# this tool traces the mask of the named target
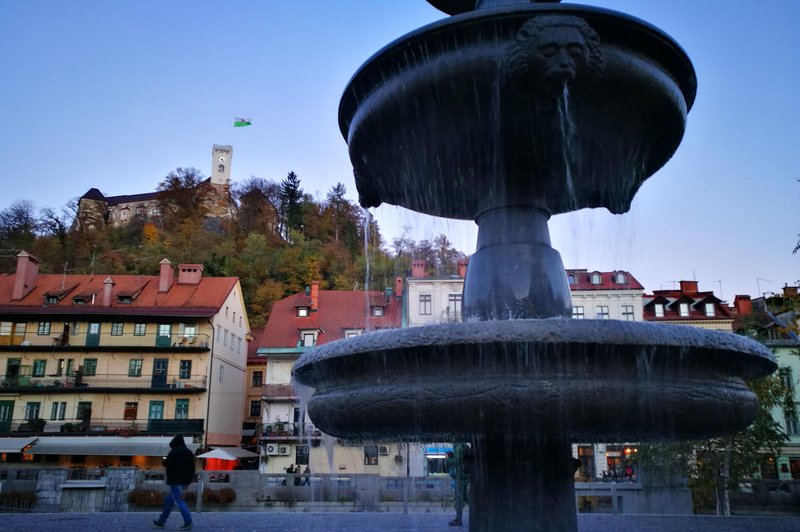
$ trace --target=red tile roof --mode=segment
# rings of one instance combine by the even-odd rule
[[[646,321],[688,321],[695,320],[699,321],[718,320],[732,320],[733,316],[730,309],[727,305],[722,304],[721,300],[714,295],[713,291],[702,292],[698,291],[687,292],[678,289],[654,291],[652,295],[646,293],[643,297],[643,316]],[[655,317],[655,303],[665,304],[664,317]],[[680,316],[680,303],[689,303],[689,316]],[[705,309],[706,302],[714,305],[714,316],[707,316]]]
[[[585,269],[567,269],[566,272],[569,279],[574,279],[575,283],[570,283],[570,287],[571,291],[612,290],[644,290],[644,287],[628,272],[620,270],[609,272],[589,271]],[[600,284],[592,284],[592,278],[593,274],[600,274]],[[618,274],[623,274],[625,281],[624,283],[618,283],[616,278]]]
[[[310,298],[303,292],[292,295],[276,303],[273,308],[258,347],[270,348],[295,347],[300,339],[300,330],[318,330],[317,346],[343,338],[346,329],[362,329],[366,331],[377,329],[399,328],[401,324],[401,300],[380,291],[344,291],[320,290],[318,311],[309,311],[308,317],[298,317],[296,307],[310,307]],[[372,317],[367,303],[372,304],[385,303],[384,317]]]
[[[79,314],[115,315],[210,316],[216,314],[238,281],[236,277],[203,277],[198,284],[173,284],[167,293],[158,293],[159,276],[123,275],[108,275],[104,274],[86,275],[37,274],[35,287],[20,300],[11,300],[15,274],[1,274],[0,279],[0,314],[74,315]],[[109,277],[114,281],[109,307],[103,306],[104,280]],[[130,303],[121,303],[117,296],[135,296]],[[86,304],[76,304],[72,299],[78,296],[86,297]],[[47,303],[48,296],[61,296],[57,303]]]

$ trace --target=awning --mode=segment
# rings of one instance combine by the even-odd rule
[[[169,443],[174,437],[144,437],[96,436],[72,437],[44,436],[38,438],[34,446],[26,452],[26,454],[43,455],[70,455],[93,456],[166,456],[170,450]],[[187,442],[187,447],[194,453],[199,445]]]
[[[26,437],[21,438],[0,438],[0,453],[20,453],[26,447],[38,439],[35,437],[30,438]]]
[[[215,448],[198,456],[198,458],[213,458],[225,460],[236,460],[240,458],[245,458],[258,457],[258,454],[245,449],[237,448]]]

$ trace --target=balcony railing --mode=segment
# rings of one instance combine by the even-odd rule
[[[260,429],[260,438],[264,441],[285,441],[310,440],[313,442],[319,442],[323,434],[311,423],[291,423],[278,421],[271,423],[261,424]]]
[[[198,392],[206,389],[207,376],[196,376],[189,378],[181,378],[179,374],[157,375],[144,375],[132,376],[128,374],[105,374],[81,375],[74,371],[70,375],[28,376],[5,377],[0,380],[0,388],[16,391],[50,391],[54,388],[65,390],[70,389],[103,388],[138,389],[161,390],[168,392],[172,390],[193,391]]]
[[[36,419],[15,419],[0,422],[0,434],[29,435],[46,435],[51,434],[74,435],[117,435],[122,436],[172,434],[180,433],[187,434],[203,434],[204,419],[166,419],[130,420],[103,418],[84,421],[77,419],[69,419],[55,420],[38,418]]]
[[[0,335],[0,347],[7,350],[9,346],[18,349],[43,350],[58,349],[67,350],[71,348],[128,349],[133,348],[192,349],[200,351],[208,349],[211,343],[210,334],[182,334],[172,333],[168,335],[161,335],[153,333],[137,335],[127,330],[123,330],[123,334],[113,334],[106,332],[95,334],[89,334],[85,331],[75,334],[54,333],[40,336],[36,331],[10,335]],[[132,325],[126,324],[126,329],[132,329]]]

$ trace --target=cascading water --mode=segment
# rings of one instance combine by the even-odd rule
[[[510,0],[428,0],[453,17],[405,35],[372,57],[351,79],[340,104],[339,125],[348,142],[361,204],[367,208],[386,202],[431,215],[475,220],[479,227],[477,249],[470,259],[463,295],[463,322],[375,333],[320,346],[304,354],[294,366],[294,379],[315,388],[308,410],[317,428],[341,438],[473,442],[475,459],[470,498],[470,531],[492,532],[511,530],[566,532],[577,530],[570,443],[716,436],[744,429],[756,415],[757,401],[745,381],[775,371],[774,356],[760,344],[735,335],[680,326],[603,320],[572,320],[569,288],[559,253],[551,247],[547,223],[551,215],[591,207],[604,207],[613,213],[626,213],[640,184],[669,160],[680,142],[697,87],[693,66],[678,45],[658,29],[626,15],[598,8]]]

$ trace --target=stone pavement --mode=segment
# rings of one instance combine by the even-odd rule
[[[345,513],[307,513],[289,512],[281,513],[249,512],[205,512],[194,515],[195,523],[194,532],[243,532],[273,530],[283,532],[368,532],[407,531],[440,532],[460,530],[467,531],[468,527],[458,528],[448,527],[447,523],[452,516],[445,514]],[[580,532],[748,532],[752,531],[793,532],[800,530],[800,517],[725,517],[703,516],[635,516],[591,515],[581,514],[578,518]],[[102,532],[109,531],[118,532],[152,530],[151,522],[157,515],[156,511],[121,513],[1,514],[0,527],[4,532]],[[179,513],[174,513],[163,530],[176,530],[182,522]]]

